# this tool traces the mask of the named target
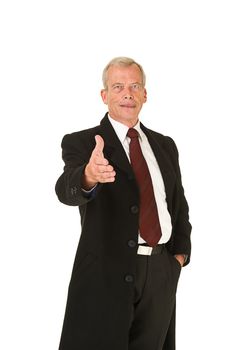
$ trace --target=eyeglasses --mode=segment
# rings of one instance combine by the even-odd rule
[[[116,83],[111,86],[111,90],[116,93],[118,93],[124,90],[125,89],[125,85],[124,84]],[[128,86],[130,90],[130,91],[135,92],[139,91],[143,88],[142,84],[138,83],[131,83],[133,84],[129,84],[129,86]]]

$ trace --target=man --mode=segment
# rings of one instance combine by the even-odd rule
[[[146,128],[138,119],[139,113],[147,98],[145,86],[145,75],[141,66],[130,58],[119,57],[112,60],[106,67],[103,73],[104,88],[101,92],[102,100],[108,107],[108,111],[99,126],[65,136],[62,143],[64,164],[64,172],[58,180],[56,186],[56,192],[60,201],[66,204],[79,207],[82,229],[70,283],[64,322],[59,350],[175,350],[175,303],[176,289],[181,267],[188,264],[191,250],[190,237],[191,227],[188,216],[188,206],[184,195],[178,161],[178,153],[173,140]]]

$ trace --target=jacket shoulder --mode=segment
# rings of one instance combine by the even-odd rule
[[[95,146],[95,136],[99,133],[100,127],[101,126],[97,126],[90,128],[79,131],[74,132],[64,135],[61,145],[63,149],[70,148],[70,147],[75,148],[83,147],[87,150],[89,149],[93,149],[93,146]]]
[[[177,149],[176,145],[174,141],[170,136],[164,135],[161,133],[157,132],[142,125],[142,129],[146,134],[147,136],[151,137],[162,147],[168,149],[170,148],[174,150],[178,150]]]
[[[90,128],[74,132],[70,133],[69,133],[65,135],[64,136],[62,141],[76,142],[78,140],[84,140],[90,138],[94,136],[98,133],[100,126],[96,126],[91,128]]]

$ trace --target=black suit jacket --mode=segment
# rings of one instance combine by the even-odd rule
[[[62,141],[63,157],[65,163],[64,172],[58,180],[56,186],[56,192],[60,201],[68,205],[79,206],[82,230],[73,268],[69,289],[67,305],[60,346],[60,350],[74,350],[79,348],[83,350],[102,349],[115,350],[112,340],[116,338],[117,350],[123,350],[131,313],[131,301],[133,297],[133,282],[135,275],[137,250],[139,210],[139,192],[131,166],[120,142],[106,115],[101,122],[99,126],[64,136]],[[191,228],[188,215],[188,208],[181,181],[177,149],[172,139],[155,132],[141,125],[142,129],[146,135],[158,162],[164,181],[168,208],[172,221],[172,235],[167,245],[168,250],[173,254],[185,253],[188,257],[185,264],[189,263],[191,250],[190,237]],[[81,181],[85,167],[95,146],[95,137],[98,133],[105,140],[104,154],[116,171],[115,183],[98,184],[93,196],[86,196],[81,189]]]

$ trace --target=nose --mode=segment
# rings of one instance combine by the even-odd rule
[[[133,100],[134,98],[132,93],[131,92],[130,88],[129,87],[125,89],[125,93],[124,98],[126,100],[130,99],[128,100]]]
[[[132,95],[128,94],[127,93],[124,97],[125,100],[133,100],[134,99]]]

